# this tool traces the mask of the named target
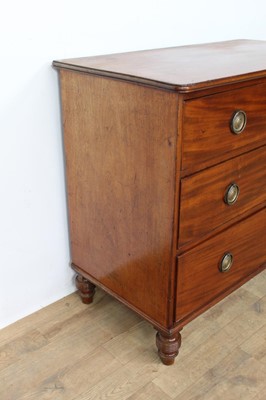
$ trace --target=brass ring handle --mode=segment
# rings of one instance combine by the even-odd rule
[[[219,267],[220,272],[224,273],[229,271],[231,268],[233,264],[233,255],[229,252],[224,254],[220,262]]]
[[[239,110],[234,113],[232,118],[231,121],[230,126],[232,133],[236,134],[237,135],[241,133],[245,129],[247,121],[247,117],[246,113],[242,110]]]
[[[228,187],[225,194],[224,199],[225,203],[228,205],[232,205],[237,201],[240,191],[239,186],[235,183],[231,183]]]

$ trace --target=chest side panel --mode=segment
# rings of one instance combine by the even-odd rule
[[[159,323],[166,326],[169,291],[169,279],[171,266],[174,259],[172,247],[174,218],[174,206],[177,112],[177,97],[175,93],[145,87],[124,82],[67,71],[60,71],[63,112],[64,136],[65,143],[71,247],[73,263],[110,290]]]

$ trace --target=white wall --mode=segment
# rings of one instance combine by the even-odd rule
[[[0,245],[1,249],[0,280],[0,328],[74,291],[73,274],[69,266],[69,253],[62,150],[58,84],[56,71],[50,67],[53,59],[99,54],[239,38],[266,39],[266,4],[264,0],[225,0],[218,2],[211,0],[192,1],[162,0],[136,0],[132,1],[118,0],[48,0],[40,2],[33,0],[2,0],[0,18],[0,141],[0,177],[1,181],[0,212]]]

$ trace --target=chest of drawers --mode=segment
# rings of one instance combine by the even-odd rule
[[[235,41],[66,60],[54,62],[54,66],[59,70],[62,106],[72,264],[77,273],[76,284],[84,303],[91,303],[96,286],[99,286],[149,321],[157,329],[156,342],[161,360],[168,365],[173,363],[181,343],[180,330],[190,321],[265,268],[266,258],[266,42],[241,40]]]

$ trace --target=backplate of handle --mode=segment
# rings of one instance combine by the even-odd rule
[[[224,273],[229,271],[231,269],[233,262],[233,255],[229,252],[224,254],[220,262],[219,267],[220,272]]]
[[[245,129],[247,121],[247,117],[246,113],[242,110],[238,110],[234,112],[234,113],[230,123],[231,132],[237,135],[241,133]]]
[[[224,198],[225,203],[228,205],[232,205],[237,201],[240,191],[239,187],[236,183],[232,183],[227,187],[226,192]]]

